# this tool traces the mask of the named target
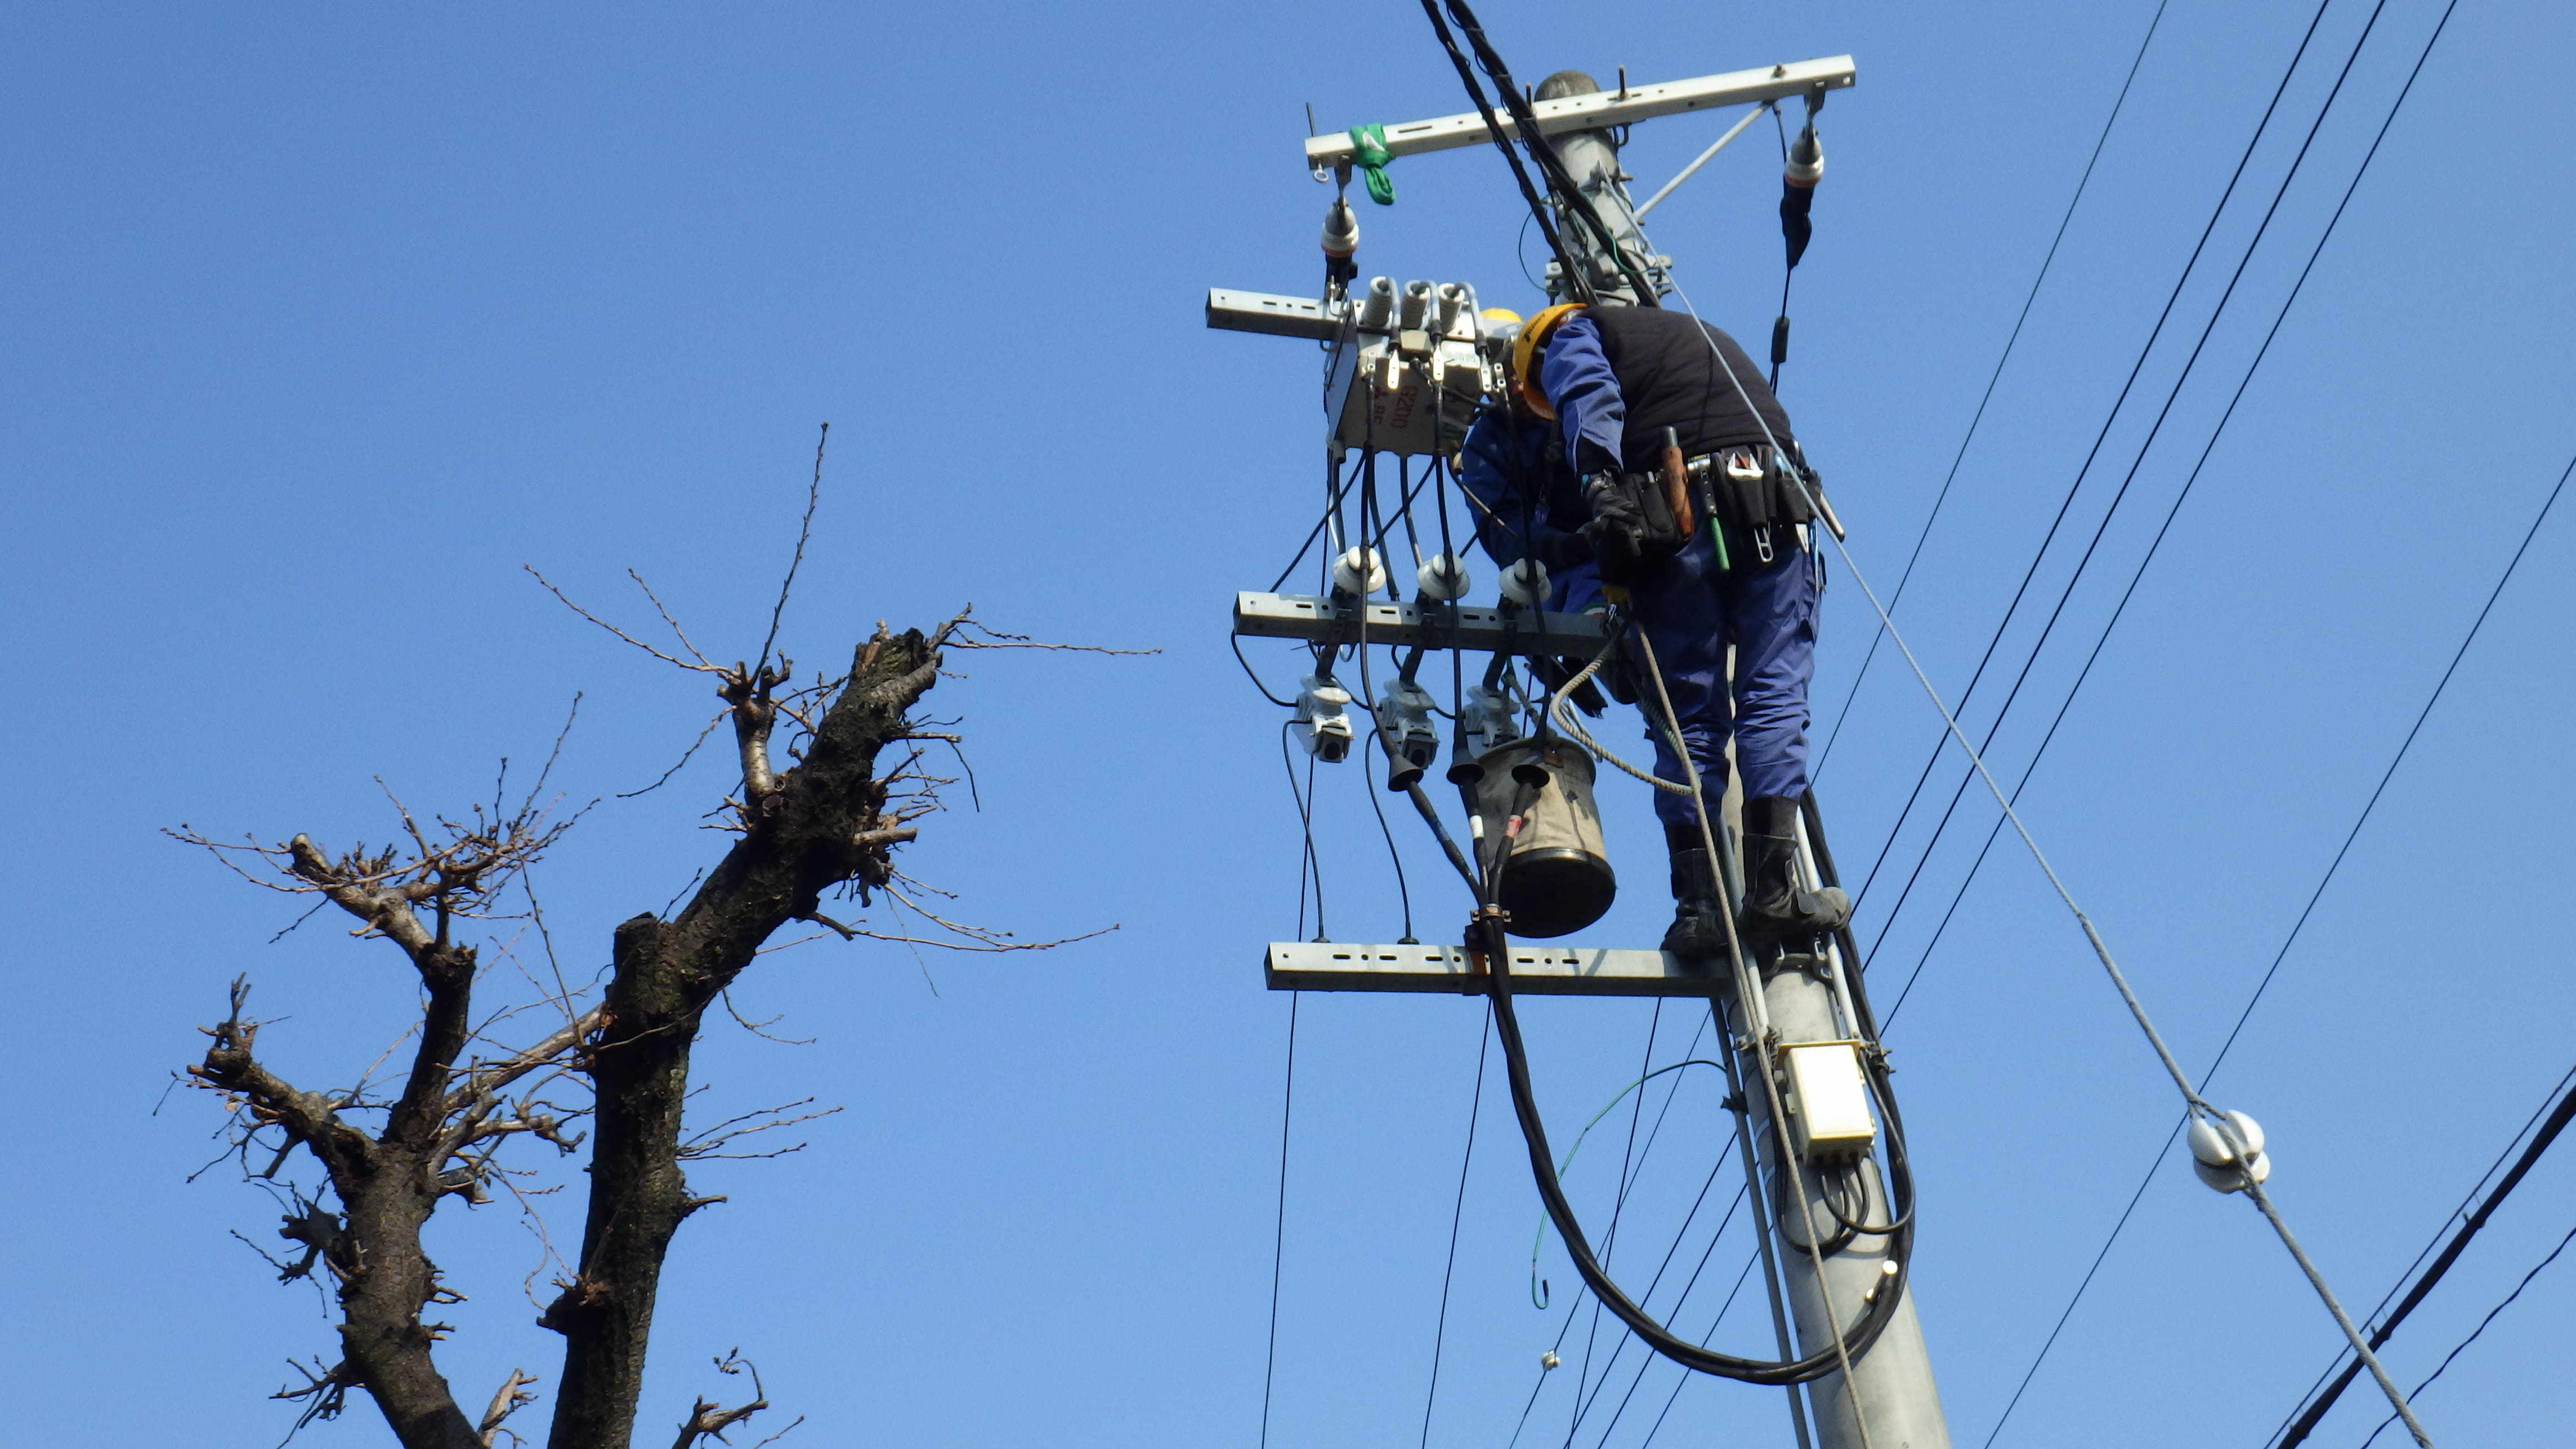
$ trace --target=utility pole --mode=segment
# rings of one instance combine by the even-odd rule
[[[1470,928],[1468,945],[1272,942],[1264,962],[1271,989],[1490,994],[1504,973],[1510,995],[1657,996],[1706,1000],[1722,1032],[1780,1364],[1807,1364],[1787,1395],[1797,1449],[1947,1449],[1950,1443],[1904,1264],[1914,1228],[1902,1133],[1848,931],[1808,952],[1775,948],[1734,961],[1687,960],[1658,952],[1496,941]],[[1298,735],[1322,763],[1345,760],[1355,739],[1384,733],[1390,790],[1408,791],[1461,873],[1476,877],[1418,786],[1427,754],[1400,780],[1392,725],[1414,685],[1412,662],[1356,730],[1331,670],[1349,646],[1389,645],[1409,652],[1490,651],[1498,662],[1596,656],[1607,640],[1600,616],[1544,613],[1525,585],[1494,607],[1467,604],[1464,566],[1448,555],[1421,564],[1421,594],[1405,601],[1372,548],[1352,548],[1329,596],[1240,593],[1233,614],[1237,637],[1302,640],[1316,661],[1297,704]],[[1325,443],[1337,469],[1346,450],[1446,458],[1457,446],[1449,402],[1497,394],[1500,369],[1468,288],[1378,279],[1346,293],[1336,280],[1321,299],[1217,290],[1208,296],[1208,326],[1317,340],[1330,350]],[[1647,304],[1636,283],[1663,289],[1671,261],[1649,252],[1620,164],[1624,127],[1661,116],[1802,97],[1853,84],[1848,56],[1665,83],[1605,90],[1582,71],[1558,72],[1532,91],[1528,115],[1552,145],[1580,199],[1551,189],[1548,200],[1571,260],[1602,304]],[[1303,156],[1318,181],[1393,160],[1494,139],[1480,114],[1308,137]],[[1504,822],[1465,785],[1479,869],[1498,873],[1524,817]],[[1713,1374],[1778,1384],[1777,1372],[1669,1340],[1657,1350]],[[1818,815],[1803,821],[1799,868],[1810,886],[1833,884]],[[1716,839],[1731,908],[1741,909],[1735,801]],[[1346,277],[1357,226],[1338,202],[1326,225],[1326,246]],[[1476,714],[1482,749],[1515,739],[1510,712],[1493,703]],[[1581,295],[1550,261],[1550,293]],[[1610,249],[1575,213],[1588,207],[1611,238]],[[1523,1117],[1534,1156],[1543,1134]],[[1470,708],[1459,706],[1462,747]]]

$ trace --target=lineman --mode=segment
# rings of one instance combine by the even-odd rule
[[[1847,923],[1851,904],[1840,889],[1806,890],[1795,876],[1797,816],[1806,787],[1808,701],[1823,566],[1802,537],[1812,512],[1791,458],[1773,457],[1763,430],[1794,450],[1789,420],[1750,359],[1729,335],[1680,311],[1620,304],[1544,309],[1513,338],[1506,402],[1488,409],[1466,436],[1461,482],[1487,506],[1481,542],[1506,567],[1531,550],[1558,573],[1552,606],[1580,610],[1621,595],[1651,644],[1714,821],[1725,789],[1730,735],[1743,773],[1745,902],[1738,929],[1748,946],[1794,943]],[[1683,956],[1718,956],[1726,950],[1715,876],[1692,804],[1683,793],[1657,791],[1654,807],[1666,830],[1677,911],[1662,948]],[[1649,727],[1659,777],[1686,778],[1662,730]]]

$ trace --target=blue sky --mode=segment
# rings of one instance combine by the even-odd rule
[[[919,963],[897,946],[800,946],[751,974],[744,1013],[817,1040],[778,1046],[718,1025],[698,1057],[713,1114],[811,1095],[846,1109],[779,1162],[715,1164],[700,1177],[730,1199],[683,1232],[666,1280],[646,1422],[674,1422],[739,1344],[814,1443],[1252,1444],[1260,1431],[1288,1001],[1262,991],[1260,944],[1294,930],[1297,836],[1265,705],[1224,641],[1230,592],[1260,587],[1310,521],[1317,477],[1310,354],[1199,326],[1207,285],[1304,291],[1326,193],[1294,159],[1307,101],[1327,127],[1463,108],[1415,7],[19,8],[0,18],[0,588],[17,682],[8,714],[4,923],[18,1018],[1,1353],[19,1434],[32,1443],[275,1443],[284,1358],[329,1350],[303,1285],[283,1287],[229,1233],[267,1240],[267,1199],[224,1178],[211,1105],[168,1080],[238,971],[253,977],[275,1061],[314,1086],[346,1079],[403,1028],[401,967],[158,833],[383,838],[383,797],[455,805],[544,753],[575,693],[582,709],[556,777],[575,802],[660,773],[713,709],[688,679],[573,619],[521,571],[636,622],[625,568],[725,656],[751,652],[792,537],[819,421],[835,442],[787,641],[824,659],[970,602],[1003,629],[1163,652],[1127,659],[989,654],[929,702],[963,720],[984,807],[942,818],[908,858],[976,920],[1035,936],[1118,931],[1059,953]],[[2025,811],[2191,1066],[2215,1051],[2575,442],[2563,159],[2576,101],[2516,57],[2564,54],[2562,10],[2466,0],[2025,798]],[[2576,849],[2564,663],[2576,521],[2536,544],[2231,1058],[2214,1094],[2267,1124],[2272,1188],[2352,1299],[2375,1302],[2567,1065],[2575,1005],[2550,908]],[[1901,569],[2151,10],[2148,4],[1562,8],[1492,1],[1485,19],[1525,78],[1623,65],[1637,81],[1849,52],[1861,82],[1824,113],[1828,167],[1782,392],[1883,592]],[[2028,860],[1997,848],[1890,1034],[1922,1182],[1917,1291],[1955,1438],[1981,1442],[2170,1124],[2170,1092]],[[1898,618],[1954,697],[1973,668],[2306,23],[2308,8],[2174,0]],[[1420,1435],[1480,1007],[1443,998],[1311,998],[1301,1008],[1271,1441],[1409,1444]],[[1998,1443],[2259,1443],[2332,1354],[2317,1306],[2252,1212],[2169,1163]],[[1994,750],[2018,774],[2440,9],[2393,0]],[[1558,1309],[1525,1297],[1538,1208],[1494,1078],[1469,1166],[1433,1444],[1509,1437],[1570,1298],[1571,1270],[1549,1249]],[[728,782],[703,758],[669,787],[586,818],[539,874],[558,948],[582,970],[687,881],[719,839],[695,829]],[[1524,311],[1515,198],[1490,151],[1398,163],[1394,208],[1363,208],[1362,272],[1468,282]],[[1709,317],[1759,345],[1779,283],[1774,144],[1761,131],[1657,212],[1654,234]],[[443,1362],[478,1404],[513,1366],[552,1377],[520,1280],[537,1260],[528,1229],[504,1207],[442,1213],[433,1252],[471,1296]],[[2530,1440],[2572,1340],[2546,1274],[2422,1402],[2445,1442]],[[1939,729],[1918,692],[1882,658],[1821,776],[1852,873],[1876,854]],[[1552,1124],[1567,1132],[1696,1026],[1677,1006],[1548,1002],[1528,1010]],[[2565,1232],[2576,1164],[2547,1162],[2391,1350],[2411,1384]],[[1722,1138],[1715,1090],[1686,1085],[1625,1209],[1617,1266],[1645,1273],[1679,1226]],[[1326,777],[1319,841],[1345,939],[1399,929],[1376,827],[1350,769]],[[1891,923],[1878,892],[1861,919],[1900,976],[1992,821],[1973,796]],[[2338,0],[2244,184],[2266,201],[2369,9]],[[1601,944],[1646,944],[1659,926],[1657,846],[1643,800],[1614,788],[1607,809],[1629,889]],[[1771,1392],[1685,1385],[1658,1437],[1786,1442]],[[1849,689],[1873,621],[1838,565],[1817,700]],[[1682,117],[1636,128],[1630,167],[1658,186],[1726,123]],[[2176,313],[2194,337],[2261,211],[2241,198]],[[1648,1369],[1636,1405],[1609,1417],[1637,1351],[1575,1438],[1630,1446],[1679,1370]],[[2133,403],[2067,527],[2088,538],[2151,417]],[[1405,841],[1425,935],[1462,905]],[[1524,1443],[1566,1439],[1567,1371],[1543,1392]],[[391,1441],[368,1409],[307,1432],[312,1443]],[[2322,1442],[2357,1444],[2377,1420],[2357,1391]],[[2161,402],[2185,349],[2169,338],[2139,388]],[[1573,1189],[1606,1216],[1610,1151]],[[1768,1334],[1742,1303],[1718,1336],[1739,1347]]]

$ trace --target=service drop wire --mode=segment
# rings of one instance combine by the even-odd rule
[[[2108,619],[2098,633],[2091,650],[2059,707],[2047,730],[2023,767],[2013,793],[2016,803],[2065,721],[2075,700],[2088,681],[2110,638],[2135,595],[2146,573],[2156,559],[2180,512],[2192,494],[2209,461],[2270,350],[2332,236],[2409,94],[2414,83],[2456,4],[2455,0],[2447,7],[2419,54],[2408,80],[2391,103],[2368,150],[2357,167],[2334,212],[2321,232],[2299,274],[2278,308],[2262,342],[2247,365],[2226,407],[2213,427],[2191,470],[2175,497]],[[1994,844],[2000,837],[2004,822],[1999,818],[1994,824],[1976,859],[1954,893],[1953,898],[1899,991],[1887,1017],[1891,1024],[1923,972],[1977,877]],[[2272,967],[2266,974],[2219,1053],[2218,1060],[2222,1061],[2253,1007],[2261,998],[2281,958],[2277,954]],[[2289,944],[2295,941],[2298,927],[2294,926],[2289,940],[2284,943],[2281,954],[2286,955]],[[2329,883],[2335,867],[2330,865],[2326,879]],[[2202,1079],[2204,1092],[2209,1078],[2205,1073]],[[2309,910],[2313,910],[2315,897],[2311,897]],[[2318,888],[2321,895],[2325,881]],[[2344,848],[2349,849],[2349,837]],[[1881,942],[1888,938],[1882,933]]]
[[[2251,1156],[2235,1124],[2202,1097],[2175,1057],[2098,930],[2060,878],[1903,637],[1841,539],[1823,530],[1942,720],[1949,737],[1958,744],[2058,896],[2074,918],[2133,1019],[2190,1110],[2212,1124],[2242,1161]],[[2269,1222],[2361,1360],[2368,1365],[2384,1393],[2419,1445],[2432,1449],[2433,1441],[2312,1260],[2252,1173],[2240,1170],[2243,1189]],[[1712,336],[1708,348],[1778,459],[1787,457]],[[1822,512],[1801,474],[1790,472],[1812,514]],[[1676,280],[1673,293],[1696,323],[1699,315]]]
[[[1281,736],[1282,756],[1293,798],[1298,805],[1303,841],[1299,887],[1297,929],[1299,937],[1304,939],[1304,913],[1308,880],[1312,879],[1316,911],[1316,941],[1327,940],[1319,859],[1312,833],[1311,801],[1313,785],[1314,759],[1310,753],[1305,789],[1300,789],[1288,743],[1295,723],[1283,720]]]

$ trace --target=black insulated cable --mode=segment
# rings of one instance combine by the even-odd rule
[[[1486,127],[1493,144],[1502,152],[1536,224],[1578,300],[1588,302],[1595,300],[1587,279],[1581,276],[1547,211],[1546,202],[1531,181],[1518,152],[1514,150],[1466,55],[1461,51],[1436,0],[1421,0],[1422,7]]]
[[[1910,1174],[1903,1172],[1901,1158],[1891,1162],[1890,1202],[1903,1204],[1908,1221],[1892,1235],[1886,1261],[1899,1266],[1888,1285],[1875,1294],[1860,1319],[1836,1345],[1801,1359],[1782,1361],[1742,1358],[1682,1340],[1630,1299],[1600,1265],[1553,1169],[1553,1156],[1535,1098],[1511,989],[1508,941],[1491,905],[1509,860],[1507,851],[1498,855],[1488,876],[1483,907],[1470,929],[1485,936],[1486,967],[1499,1044],[1503,1045],[1507,1080],[1540,1197],[1571,1261],[1598,1301],[1656,1352],[1694,1371],[1737,1381],[1776,1386],[1810,1381],[1836,1371],[1845,1358],[1865,1354],[1894,1316],[1912,1243]],[[1525,812],[1535,792],[1525,784],[1516,798],[1513,815]]]
[[[1570,214],[1583,223],[1605,255],[1611,259],[1637,295],[1637,306],[1660,306],[1657,291],[1629,257],[1570,174],[1552,144],[1541,132],[1537,116],[1465,0],[1447,0],[1447,8],[1514,120],[1521,144],[1538,166]],[[1578,277],[1561,243],[1556,249],[1569,289],[1579,289],[1580,300],[1595,300],[1588,278]],[[1444,44],[1464,70],[1448,28],[1435,13],[1433,18]],[[1493,119],[1471,84],[1471,91],[1490,126]],[[1524,179],[1524,191],[1534,207],[1540,205]],[[1435,0],[1424,0],[1427,11]],[[1496,140],[1503,144],[1497,127]]]
[[[2473,1239],[2576,1116],[2576,1071],[2562,1081],[2556,1103],[2511,1168],[2465,1218],[2438,1256],[2410,1283],[2401,1300],[2379,1320],[2371,1335],[2371,1346],[2377,1351],[2450,1270]],[[2273,1449],[2292,1449],[2306,1440],[2363,1368],[2356,1358],[2311,1399],[2279,1435]]]

